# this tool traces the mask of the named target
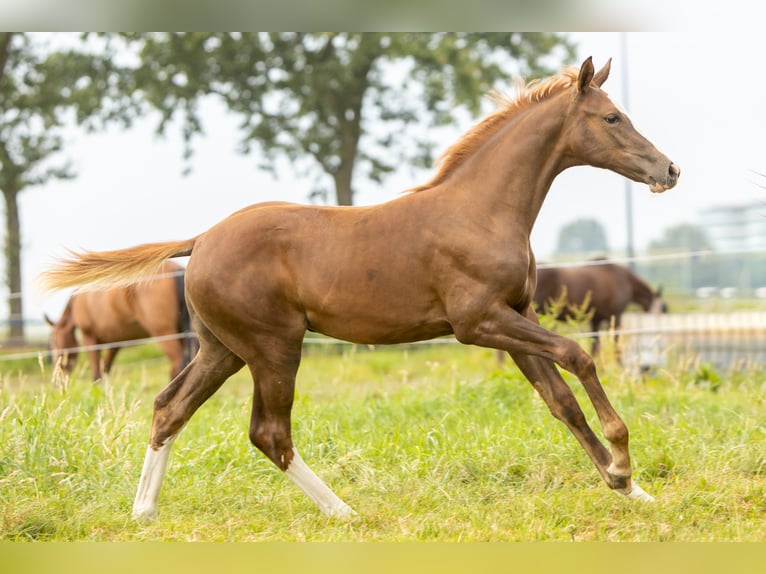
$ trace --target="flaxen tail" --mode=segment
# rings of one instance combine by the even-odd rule
[[[91,290],[104,289],[120,285],[125,286],[149,279],[158,273],[163,262],[169,258],[187,256],[191,254],[196,238],[190,240],[146,244],[120,250],[97,252],[86,252],[78,253],[70,251],[71,257],[60,261],[39,276],[41,285],[45,291],[79,286]]]

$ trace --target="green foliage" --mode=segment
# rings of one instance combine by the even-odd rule
[[[594,309],[590,308],[591,300],[591,293],[587,292],[581,304],[567,304],[567,290],[565,285],[559,297],[555,299],[551,298],[544,309],[537,309],[538,318],[542,326],[550,330],[563,334],[570,334],[582,329],[582,325],[590,321],[594,313]],[[564,317],[563,321],[559,321],[559,317]]]
[[[31,34],[7,32],[0,34],[0,164],[0,188],[4,193],[17,192],[26,187],[41,184],[52,178],[71,178],[74,174],[67,163],[52,164],[51,160],[62,150],[61,129],[72,122],[95,128],[110,120],[128,121],[133,104],[130,93],[124,91],[124,68],[118,67],[110,44],[93,39],[89,42],[72,35]]]
[[[28,187],[39,185],[53,179],[70,179],[75,175],[66,157],[62,157],[62,129],[75,123],[94,129],[117,119],[127,123],[137,107],[132,92],[126,89],[125,68],[118,66],[109,42],[95,38],[88,41],[72,34],[34,34],[3,31],[0,35],[0,188],[6,204],[6,242],[5,247],[7,282],[10,293],[21,293],[21,241],[18,207],[18,194]],[[9,317],[23,317],[21,297],[9,297]],[[23,342],[23,323],[13,322],[9,337],[16,342]]]
[[[717,370],[715,366],[709,363],[699,363],[691,373],[691,377],[695,385],[701,388],[715,392],[720,389],[722,382],[720,373]]]
[[[191,154],[191,137],[204,131],[198,101],[208,95],[220,96],[227,108],[241,117],[241,150],[246,153],[257,145],[262,160],[260,167],[274,171],[277,159],[285,156],[300,172],[332,177],[339,205],[352,203],[352,177],[355,172],[377,182],[402,163],[431,163],[434,140],[421,132],[426,117],[434,127],[455,122],[455,108],[463,107],[476,116],[482,97],[498,81],[507,81],[511,72],[538,77],[573,57],[573,46],[561,35],[546,33],[283,33],[189,33],[133,34],[125,36],[140,52],[141,64],[135,74],[136,86],[161,114],[160,132],[177,113],[183,117],[183,133]],[[407,132],[406,127],[419,122],[420,130]],[[327,186],[318,182],[317,191],[326,195]]]
[[[744,371],[720,376],[717,390],[698,384],[699,374],[685,367],[672,367],[643,378],[633,377],[614,362],[600,365],[605,389],[630,429],[635,478],[658,502],[640,505],[608,491],[579,445],[512,366],[495,370],[492,351],[447,344],[412,348],[312,348],[303,359],[293,413],[295,442],[305,461],[359,513],[350,520],[330,520],[247,442],[251,386],[246,370],[237,374],[196,413],[175,444],[161,496],[159,520],[148,525],[131,522],[129,515],[148,437],[153,397],[165,383],[167,365],[122,364],[107,385],[96,386],[77,376],[62,388],[51,387],[47,378],[29,379],[10,388],[5,380],[0,385],[0,536],[1,540],[98,541],[182,540],[239,541],[487,541],[491,540],[752,541],[764,539],[766,453],[766,387],[760,371]],[[598,436],[602,434],[581,386],[567,377]]]
[[[650,252],[667,252],[672,250],[693,252],[712,249],[712,246],[704,228],[698,225],[692,224],[681,224],[665,229],[661,237],[650,242],[649,249]]]
[[[556,252],[563,255],[579,254],[596,252],[605,253],[609,251],[608,243],[605,230],[603,226],[598,220],[591,218],[581,218],[566,225],[560,230],[558,238]]]

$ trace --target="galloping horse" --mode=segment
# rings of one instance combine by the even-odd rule
[[[142,245],[118,251],[80,253],[48,270],[42,277],[48,288],[86,284],[92,288],[135,282],[169,257],[190,256],[186,274],[186,296],[201,348],[190,364],[156,397],[150,437],[133,510],[134,519],[153,519],[172,443],[195,411],[233,374],[247,364],[254,382],[249,439],[330,517],[355,513],[302,461],[291,439],[291,411],[304,334],[309,330],[360,344],[400,344],[452,334],[462,343],[508,351],[550,409],[577,437],[607,485],[632,499],[653,500],[632,479],[627,429],[603,391],[592,358],[575,342],[540,327],[532,306],[536,273],[529,235],[553,180],[564,169],[583,164],[609,169],[660,192],[675,186],[681,170],[635,130],[629,118],[600,88],[609,73],[610,63],[596,73],[589,57],[580,68],[519,88],[515,98],[505,98],[498,108],[447,149],[432,180],[387,203],[361,207],[329,207],[270,202],[244,208],[193,239]],[[597,438],[555,363],[579,378],[596,410],[611,452]]]
[[[157,342],[171,362],[171,379],[176,377],[191,359],[197,342],[190,339],[172,337],[190,330],[189,315],[184,298],[183,269],[180,265],[167,261],[158,269],[156,278],[128,286],[118,286],[99,291],[78,291],[71,296],[59,320],[54,322],[46,316],[46,321],[54,328],[51,337],[51,349],[54,359],[66,373],[70,373],[78,356],[76,330],[80,331],[83,345],[87,346],[94,382],[109,372],[120,347],[112,346],[107,348],[102,369],[100,345],[154,337],[164,338]]]
[[[546,312],[555,304],[563,304],[556,318],[561,321],[573,316],[573,308],[580,309],[591,313],[590,324],[592,332],[596,333],[604,321],[614,320],[614,330],[620,330],[622,314],[631,302],[637,304],[645,311],[652,313],[667,312],[667,307],[661,296],[661,289],[656,291],[643,279],[627,267],[595,259],[591,264],[574,267],[539,266],[537,270],[537,285],[534,297],[534,301],[539,311]],[[597,333],[593,338],[592,354],[598,353],[599,341]]]

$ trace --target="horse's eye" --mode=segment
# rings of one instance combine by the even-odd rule
[[[607,124],[615,124],[619,123],[621,117],[617,114],[609,114],[604,118]]]

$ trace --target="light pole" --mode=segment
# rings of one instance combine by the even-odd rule
[[[634,260],[635,254],[634,244],[633,221],[632,188],[632,182],[628,179],[624,177],[626,214],[626,255],[629,267],[635,268]],[[622,80],[622,101],[625,109],[629,111],[628,59],[627,36],[627,32],[621,32],[620,37]]]

